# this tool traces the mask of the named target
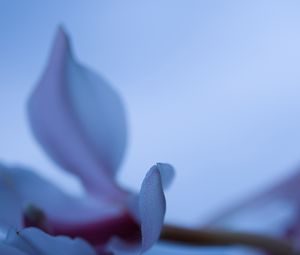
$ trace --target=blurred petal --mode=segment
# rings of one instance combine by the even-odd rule
[[[28,253],[21,251],[16,248],[4,243],[0,242],[0,254],[7,255],[29,255]]]
[[[9,168],[2,168],[0,172],[0,182],[6,181],[9,183],[9,187],[19,199],[22,209],[24,209],[29,205],[34,205],[43,210],[49,217],[62,220],[65,222],[76,222],[85,221],[96,218],[104,218],[107,216],[118,215],[122,207],[121,205],[116,204],[103,200],[95,200],[92,198],[87,196],[83,197],[75,197],[65,193],[57,187],[36,174],[32,171],[17,167],[13,167]]]
[[[90,146],[95,147],[96,157],[101,160],[103,165],[109,174],[115,174],[118,169],[124,154],[126,142],[126,122],[124,109],[120,97],[108,84],[108,83],[95,73],[81,65],[71,60],[68,66],[68,74],[69,80],[68,87],[70,94],[70,99],[73,107],[77,114],[81,124],[86,132],[87,138],[90,142]]]
[[[141,247],[140,243],[129,243],[117,237],[113,237],[109,242],[107,245],[105,250],[110,254],[119,255],[136,255],[141,254]]]
[[[171,180],[167,180],[168,178],[172,178],[173,174],[170,173],[174,171],[170,165],[160,163],[152,167],[147,174],[142,184],[139,196],[139,211],[141,223],[142,247],[142,252],[143,252],[150,248],[159,238],[164,219],[166,208],[166,203],[164,194],[163,189],[163,183],[167,183]],[[168,171],[168,173],[164,174],[164,171]]]
[[[65,169],[79,176],[88,190],[97,194],[101,193],[114,198],[120,196],[120,191],[113,179],[115,173],[123,157],[126,141],[126,125],[124,109],[118,94],[102,79],[94,73],[77,63],[73,58],[67,34],[60,28],[57,33],[55,41],[46,70],[29,100],[28,108],[29,118],[34,135],[50,156]]]
[[[74,197],[63,192],[59,188],[30,171],[18,168],[3,168],[0,177],[0,181],[9,180],[11,190],[18,197],[18,201],[23,209],[25,222],[26,226],[33,226],[41,228],[51,234],[68,235],[72,237],[81,237],[94,244],[100,244],[108,241],[114,235],[119,236],[125,239],[129,239],[139,231],[139,227],[136,222],[128,212],[128,209],[122,204],[110,202],[106,200],[95,199],[88,196],[82,197]]]
[[[55,255],[59,254],[70,255],[96,255],[96,253],[91,246],[89,246],[86,242],[79,238],[73,239],[63,236],[53,237],[36,228],[26,228],[20,231],[10,230],[4,243],[13,247],[29,255],[35,254],[44,255]]]
[[[1,187],[0,190],[0,203],[1,207],[0,212],[0,229],[6,229],[12,227],[20,227],[22,222],[22,212],[19,201],[14,193],[9,190],[4,189],[6,188]]]
[[[0,206],[1,204],[0,215],[0,230],[4,231],[12,227],[20,227],[22,224],[22,212],[18,197],[17,196],[13,190],[14,190],[14,185],[8,177],[0,170]],[[0,169],[1,169],[5,168],[2,166],[0,166]]]
[[[210,227],[218,227],[264,233],[266,234],[293,238],[293,235],[300,235],[300,180],[300,173],[298,173],[293,176],[283,181],[271,188],[227,210],[210,220],[207,226]],[[290,232],[293,228],[293,233]]]

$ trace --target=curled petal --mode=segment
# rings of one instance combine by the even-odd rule
[[[90,246],[83,240],[78,238],[72,239],[68,237],[62,236],[55,237],[51,236],[36,228],[26,228],[19,231],[13,230],[9,231],[4,244],[8,245],[22,252],[25,254],[32,255],[30,254],[49,255],[55,255],[59,254],[70,255],[83,255],[81,254],[90,255],[96,255],[96,253],[91,246]]]
[[[101,194],[116,199],[121,192],[114,181],[114,175],[123,157],[126,141],[126,123],[123,105],[117,93],[99,76],[75,61],[71,51],[69,40],[64,30],[60,28],[57,33],[53,48],[45,71],[28,101],[28,114],[34,135],[49,155],[65,169],[80,177],[87,189],[97,195]]]
[[[134,194],[130,195],[128,201],[128,207],[132,215],[140,225],[140,243],[134,242],[127,242],[117,236],[111,239],[107,246],[107,250],[117,255],[134,254],[139,254],[151,248],[158,239],[163,225],[166,208],[166,203],[163,189],[170,184],[174,176],[174,169],[170,164],[158,163],[151,167],[143,181],[138,195]]]
[[[160,163],[152,167],[147,174],[142,184],[139,196],[139,212],[141,223],[142,247],[142,252],[143,252],[150,248],[159,238],[162,226],[163,226],[164,218],[166,210],[166,203],[164,194],[163,189],[163,183],[169,183],[168,176],[171,180],[173,174],[170,173],[174,171],[170,165]],[[168,174],[163,174],[164,170],[168,171]]]
[[[174,168],[169,164],[165,163],[158,163],[153,167],[157,167],[159,171],[161,177],[163,188],[166,189],[170,186],[174,178],[175,174]]]

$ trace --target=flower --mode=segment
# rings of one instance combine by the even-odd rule
[[[159,163],[151,167],[142,184],[138,195],[124,189],[117,184],[115,177],[123,157],[126,145],[126,122],[125,113],[121,100],[116,92],[98,75],[75,61],[71,49],[68,37],[63,29],[59,27],[49,61],[41,78],[29,99],[28,106],[28,113],[30,122],[34,135],[45,151],[58,165],[79,177],[85,189],[86,193],[84,197],[75,197],[62,192],[59,188],[40,177],[33,172],[21,167],[7,167],[3,166],[0,173],[2,182],[6,182],[6,188],[13,196],[17,197],[17,205],[22,209],[21,216],[24,222],[12,222],[10,226],[37,227],[52,235],[63,235],[82,238],[94,246],[98,252],[115,251],[127,249],[134,249],[142,252],[147,250],[158,240],[163,223],[166,207],[163,189],[169,185],[174,173],[173,167],[169,164]],[[24,233],[33,231],[37,234],[37,230],[25,230]],[[5,217],[9,217],[9,210]],[[17,215],[13,219],[20,219]]]

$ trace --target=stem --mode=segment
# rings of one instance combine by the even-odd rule
[[[191,229],[170,225],[164,225],[161,233],[160,240],[164,241],[197,246],[224,246],[241,245],[260,249],[264,251],[269,252],[274,255],[299,255],[300,253],[295,251],[293,246],[291,242],[262,235],[239,232],[231,232],[216,230],[205,230]]]

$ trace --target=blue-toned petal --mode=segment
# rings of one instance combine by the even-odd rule
[[[108,254],[119,255],[137,255],[141,254],[141,245],[138,243],[129,243],[117,237],[113,237],[106,246],[105,250],[106,250]]]
[[[106,248],[108,252],[111,252],[116,255],[120,255],[139,254],[151,248],[159,238],[163,223],[166,210],[166,203],[164,193],[163,191],[165,187],[169,186],[174,176],[174,170],[171,165],[163,163],[158,163],[151,167],[143,181],[139,194],[129,194],[127,201],[127,205],[128,209],[131,213],[132,217],[134,217],[136,221],[140,223],[140,239],[135,240],[141,242],[128,242],[128,241],[118,237],[113,237],[107,245]]]
[[[175,172],[173,166],[169,164],[165,163],[157,163],[156,166],[158,169],[160,173],[162,181],[163,188],[166,189],[170,186],[174,178],[175,174]]]
[[[69,80],[68,87],[70,95],[70,101],[77,115],[82,126],[85,131],[91,147],[93,147],[97,157],[107,170],[108,174],[114,175],[118,169],[124,154],[126,143],[127,131],[125,113],[120,97],[105,80],[92,71],[74,61],[70,61],[68,68],[68,74]]]
[[[22,224],[22,209],[18,198],[14,191],[14,184],[8,177],[4,175],[4,172],[0,170],[0,225],[0,231],[4,231],[12,227],[20,227]],[[4,169],[4,167],[0,165],[0,169]]]
[[[166,208],[166,203],[164,194],[163,189],[163,183],[168,181],[165,177],[170,176],[170,178],[174,175],[169,173],[175,170],[169,165],[160,163],[152,167],[147,174],[142,184],[141,189],[139,195],[139,215],[141,223],[142,246],[141,250],[143,252],[149,249],[159,238],[161,230],[163,225]],[[164,174],[165,169],[169,174]]]
[[[60,236],[54,237],[49,235],[38,229],[34,228],[26,228],[19,231],[14,230],[10,230],[4,243],[21,251],[29,255],[35,254],[44,255],[55,255],[59,254],[70,255],[96,255],[96,251],[83,240],[78,238],[74,239],[68,238],[70,237]]]
[[[6,244],[2,242],[0,242],[0,254],[7,255],[29,255],[28,253],[21,251],[18,249],[10,245]]]
[[[115,197],[120,196],[120,191],[114,181],[114,176],[122,160],[126,144],[126,123],[123,105],[117,93],[100,77],[74,60],[68,38],[64,30],[60,28],[57,33],[53,48],[45,71],[28,101],[28,113],[33,133],[42,146],[53,159],[65,169],[80,177],[88,190],[95,193]]]
[[[300,235],[300,173],[298,173],[293,176],[277,184],[263,192],[252,197],[222,212],[217,216],[210,220],[206,225],[206,227],[213,227],[249,231],[259,233],[263,233],[276,236],[287,237],[295,239],[299,239]]]
[[[60,221],[66,224],[73,223],[89,222],[96,219],[98,220],[103,218],[115,216],[121,214],[123,209],[121,205],[112,203],[104,200],[95,199],[89,196],[79,197],[75,197],[68,194],[59,189],[58,187],[42,178],[33,172],[19,167],[12,167],[8,168],[2,167],[0,173],[0,183],[7,182],[7,190],[18,198],[19,205],[15,205],[21,207],[24,213],[28,207],[32,205],[40,209],[46,213],[47,217]]]
[[[10,190],[5,189],[7,188],[0,187],[0,207],[1,205],[0,214],[0,230],[2,229],[6,229],[12,227],[20,227],[22,224],[22,212],[20,204],[18,199],[14,193]]]

